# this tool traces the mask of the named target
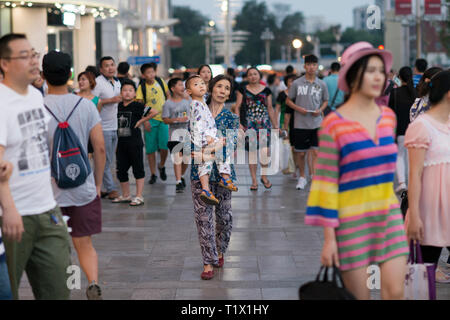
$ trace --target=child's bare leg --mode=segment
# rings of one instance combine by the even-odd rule
[[[209,174],[205,174],[200,177],[200,181],[202,186],[202,190],[203,189],[207,191],[210,192],[209,183]]]

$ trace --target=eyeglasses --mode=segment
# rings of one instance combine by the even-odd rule
[[[36,59],[40,59],[41,54],[33,51],[34,52],[30,52],[25,55],[23,55],[16,57],[5,57],[2,59],[16,60],[14,59],[29,60]]]

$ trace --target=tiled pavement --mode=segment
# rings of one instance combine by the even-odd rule
[[[289,176],[278,175],[270,177],[273,186],[271,190],[265,190],[261,183],[257,192],[249,191],[251,181],[247,165],[237,169],[239,192],[233,194],[232,206],[234,223],[229,249],[225,256],[225,265],[222,270],[218,269],[216,277],[209,281],[201,280],[202,263],[196,228],[194,223],[192,202],[189,184],[184,194],[175,194],[174,178],[171,164],[166,165],[168,179],[165,183],[160,180],[154,185],[145,185],[145,206],[132,208],[124,204],[113,204],[103,199],[103,232],[93,238],[99,257],[99,277],[104,299],[200,300],[213,299],[236,300],[283,300],[298,299],[298,289],[300,285],[315,278],[320,265],[320,251],[323,238],[321,229],[303,225],[307,192],[295,190],[296,181]],[[25,275],[20,290],[21,299],[33,299],[32,293]],[[85,299],[86,277],[82,274],[81,290],[72,290],[72,299]],[[438,299],[450,299],[450,285],[438,285]],[[74,249],[72,263],[79,265]],[[373,290],[373,299],[379,299],[379,291]]]

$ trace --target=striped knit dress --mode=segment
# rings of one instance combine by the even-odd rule
[[[377,122],[376,135],[378,141],[373,141],[366,129],[357,122],[345,119],[337,111],[333,112],[324,119],[320,133],[319,153],[316,165],[316,171],[308,199],[305,224],[335,228],[341,270],[345,271],[366,266],[373,263],[381,263],[399,256],[408,255],[409,251],[398,201],[393,190],[393,183],[396,164],[397,152],[394,136],[396,121],[395,115],[388,107],[382,107],[381,115]]]

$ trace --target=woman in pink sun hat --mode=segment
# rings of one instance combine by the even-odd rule
[[[305,220],[306,224],[324,227],[324,243],[321,255],[321,264],[328,266],[336,265],[340,267],[345,285],[358,299],[370,300],[370,292],[367,284],[369,264],[378,264],[381,272],[381,299],[403,299],[407,257],[409,251],[399,204],[393,188],[394,174],[396,166],[397,148],[395,141],[395,131],[396,121],[395,114],[387,107],[379,107],[374,100],[385,90],[387,74],[392,65],[392,56],[390,52],[376,49],[366,42],[358,42],[349,47],[343,54],[338,87],[349,95],[348,99],[338,110],[331,113],[324,119],[319,135],[319,153],[316,165],[317,171],[314,177],[309,196]]]

